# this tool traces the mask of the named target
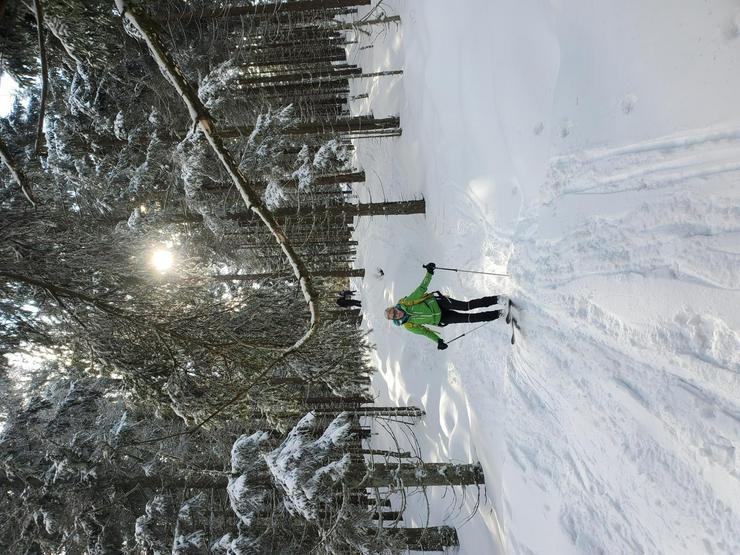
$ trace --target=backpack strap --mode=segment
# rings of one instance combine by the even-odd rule
[[[412,306],[423,303],[430,298],[434,296],[434,292],[428,293],[424,295],[418,299],[414,300],[410,300],[406,297],[400,299],[399,304],[407,306]]]

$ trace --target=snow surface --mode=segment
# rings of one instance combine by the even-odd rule
[[[402,138],[357,141],[358,162],[369,178],[355,189],[364,201],[426,198],[427,216],[359,219],[355,230],[360,242],[357,266],[367,269],[367,278],[356,281],[376,351],[378,404],[420,405],[428,414],[415,428],[426,461],[482,462],[487,480],[486,495],[477,514],[466,523],[476,495],[460,502],[431,487],[429,523],[457,525],[463,553],[740,554],[740,237],[740,4],[735,0],[603,0],[468,0],[460,5],[438,0],[415,1],[387,0],[382,4],[403,23],[362,41],[349,52],[369,72],[403,68],[403,76],[356,80],[353,93],[370,95],[353,103],[353,112],[401,116]],[[443,266],[512,274],[510,278],[437,272],[431,286],[465,299],[506,292],[520,305],[521,334],[512,348],[507,325],[496,321],[438,352],[431,341],[387,324],[381,311],[418,285],[428,260]],[[425,523],[427,507],[412,500],[403,524]],[[442,332],[448,340],[467,329],[457,325]]]

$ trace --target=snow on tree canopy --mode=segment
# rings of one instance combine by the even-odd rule
[[[195,526],[196,516],[200,514],[204,509],[208,500],[206,495],[202,491],[195,496],[189,499],[182,504],[178,512],[178,520],[190,526]]]
[[[346,147],[336,139],[332,139],[321,146],[314,156],[313,165],[317,170],[324,172],[328,170],[334,170],[347,167],[350,161],[349,153]]]
[[[219,538],[211,544],[210,549],[210,553],[214,555],[225,555],[229,554],[229,549],[230,545],[234,538],[229,532],[223,536]]]
[[[135,528],[135,538],[138,544],[152,551],[163,553],[169,550],[158,528],[162,520],[166,520],[171,513],[171,508],[170,501],[165,495],[158,495],[146,504],[145,510],[145,514],[136,519]]]
[[[145,514],[137,518],[135,526],[135,536],[137,543],[155,554],[170,552],[174,555],[196,555],[207,551],[206,535],[200,526],[205,516],[205,509],[209,498],[202,492],[183,502],[175,515],[171,498],[166,495],[158,495],[148,502],[145,509]],[[172,524],[175,524],[174,540],[170,532]],[[167,545],[171,542],[171,548]]]
[[[309,520],[317,520],[319,504],[331,502],[333,485],[339,482],[348,470],[350,465],[350,453],[343,453],[343,449],[351,435],[351,421],[348,413],[341,413],[329,425],[319,439],[313,440],[312,435],[316,418],[313,413],[307,413],[278,448],[264,456],[267,465],[276,482],[285,491],[284,505],[293,514],[298,514]]]
[[[172,555],[197,555],[201,553],[207,552],[207,545],[205,532],[201,529],[197,529],[199,521],[204,514],[208,499],[205,493],[201,492],[200,493],[184,502],[179,509],[177,516],[177,523],[174,543],[172,549]]]
[[[243,77],[243,71],[237,67],[234,61],[230,59],[219,65],[206,75],[200,83],[198,90],[198,96],[209,110],[216,111],[220,108],[224,101],[232,97],[233,93],[233,88],[236,81]]]
[[[114,133],[116,137],[120,140],[127,140],[128,138],[125,128],[124,121],[124,115],[122,111],[119,111],[116,116],[114,121],[113,128]]]
[[[267,112],[258,116],[256,123],[248,140],[249,144],[253,146],[253,150],[256,152],[269,146],[269,139],[281,133],[296,122],[293,105],[290,104],[275,111],[270,110]]]
[[[350,164],[350,155],[347,147],[339,141],[333,139],[321,145],[312,155],[312,150],[309,146],[304,144],[297,156],[296,161],[301,165],[292,173],[291,177],[297,180],[299,189],[302,191],[307,189],[312,186],[316,175],[325,174],[345,170]]]
[[[140,226],[142,222],[141,211],[137,208],[132,211],[127,221],[127,227],[131,230],[137,230]]]
[[[207,548],[206,535],[204,531],[198,529],[198,531],[185,535],[182,534],[175,537],[175,540],[172,549],[172,555],[197,555],[203,553],[207,553]]]
[[[160,112],[153,105],[149,114],[147,120],[152,126],[157,127],[161,124],[162,118]]]
[[[150,140],[146,150],[146,156],[141,164],[136,167],[133,172],[130,179],[128,188],[129,194],[133,196],[155,183],[162,180],[157,178],[168,168],[171,161],[169,157],[169,147],[164,143],[154,134]]]
[[[231,541],[227,548],[226,555],[258,555],[265,552],[260,539],[246,535],[240,535]],[[271,553],[276,552],[273,549]],[[281,549],[278,546],[277,549]]]
[[[220,183],[223,177],[220,172],[220,164],[215,163],[212,152],[202,133],[197,131],[189,133],[183,141],[179,143],[175,151],[175,158],[179,167],[187,204],[189,208],[203,217],[204,224],[216,237],[223,237],[226,233],[238,230],[238,223],[222,218],[217,213],[218,202],[214,202],[214,197],[206,192],[205,187],[208,183]]]
[[[270,110],[258,116],[254,127],[248,138],[241,155],[240,166],[241,171],[253,180],[267,183],[264,200],[269,209],[281,206],[288,198],[280,182],[288,179],[292,173],[293,169],[288,167],[286,162],[283,158],[283,153],[290,145],[290,140],[285,131],[296,123],[293,106],[289,105],[277,110]]]
[[[267,184],[263,197],[265,205],[271,210],[280,207],[288,198],[284,189],[276,181],[272,180]]]
[[[232,472],[227,489],[232,508],[244,524],[249,525],[253,514],[265,506],[268,499],[266,484],[267,469],[259,448],[268,439],[269,433],[259,431],[251,435],[243,435],[237,439],[232,448],[231,455]]]
[[[297,156],[297,162],[301,164],[299,168],[293,172],[292,177],[297,180],[299,189],[304,190],[311,186],[315,177],[315,173],[308,145],[304,144]]]
[[[55,515],[49,511],[45,510],[39,510],[34,512],[33,517],[34,521],[38,524],[41,524],[48,534],[54,533],[57,528],[57,523]]]
[[[118,447],[129,434],[133,427],[130,421],[128,411],[124,410],[112,429],[111,430],[107,440],[112,447]]]
[[[270,437],[267,432],[258,431],[250,435],[243,435],[238,438],[232,447],[231,457],[232,473],[243,473],[252,469],[258,463],[259,447]]]

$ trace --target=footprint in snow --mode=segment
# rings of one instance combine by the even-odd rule
[[[571,132],[575,125],[571,119],[565,119],[561,125],[560,134],[561,138],[565,138],[569,136]]]
[[[740,35],[740,12],[738,12],[725,28],[725,37],[729,40],[737,39]]]
[[[539,122],[533,129],[534,134],[539,136],[544,130],[544,124],[543,122]]]
[[[630,114],[633,110],[639,98],[634,94],[628,94],[621,100],[621,106],[622,112],[626,115]]]

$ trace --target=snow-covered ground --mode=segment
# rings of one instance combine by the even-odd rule
[[[426,198],[427,216],[360,219],[356,233],[361,243],[358,263],[369,275],[357,281],[379,368],[374,384],[381,404],[418,405],[428,413],[416,430],[426,460],[482,461],[488,484],[479,512],[466,523],[475,495],[462,503],[431,489],[429,523],[458,525],[462,553],[736,554],[740,552],[740,4],[737,0],[468,0],[458,3],[439,0],[387,0],[382,4],[404,21],[350,51],[368,72],[403,68],[404,76],[372,78],[355,83],[355,93],[369,92],[369,99],[354,102],[354,112],[402,116],[402,138],[358,141],[357,155],[369,181],[356,189],[363,200]],[[497,321],[437,352],[431,341],[387,324],[381,310],[417,286],[428,260],[447,267],[510,273],[511,278],[437,272],[431,287],[464,298],[506,292],[520,305],[521,336],[512,348],[507,325]],[[406,513],[406,522],[426,522],[423,502]],[[467,329],[455,325],[442,332],[449,339]]]

